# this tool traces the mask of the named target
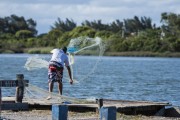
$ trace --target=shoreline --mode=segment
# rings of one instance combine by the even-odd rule
[[[131,52],[107,52],[106,51],[105,56],[119,56],[134,57],[169,57],[176,58],[180,58],[180,52],[173,52],[175,53],[169,52],[160,53],[158,52],[153,52],[139,51],[133,51]]]
[[[117,56],[134,57],[167,57],[180,58],[180,52],[172,52],[168,51],[164,52],[160,52],[144,51],[126,51],[118,52],[114,51],[114,52],[105,51],[102,55],[103,56]],[[15,51],[7,49],[5,50],[0,49],[0,54],[21,54],[19,53],[24,54],[50,54],[50,51],[55,48],[51,47],[39,47],[37,48],[26,48],[22,49],[19,51]],[[79,55],[90,56],[99,56],[100,54],[96,52],[92,51],[87,51],[82,53]]]
[[[102,56],[120,57],[159,57],[174,58],[180,58],[180,52],[162,52],[164,53],[156,52],[140,51],[128,51],[124,52],[105,52]],[[49,49],[48,51],[44,51],[44,48],[41,52],[40,48],[39,50],[34,50],[36,51],[31,50],[31,52],[25,51],[27,52],[24,52],[16,53],[12,51],[10,52],[4,51],[6,52],[0,52],[0,54],[50,54]],[[98,56],[97,54],[87,53],[85,53],[80,55],[84,56]]]

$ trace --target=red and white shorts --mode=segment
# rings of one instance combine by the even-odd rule
[[[48,70],[48,81],[51,82],[62,82],[63,74],[63,69],[62,65],[57,65],[56,61],[54,64],[54,62],[50,62]]]

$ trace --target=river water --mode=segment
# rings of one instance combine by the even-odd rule
[[[82,98],[104,98],[122,100],[140,100],[147,101],[164,102],[168,102],[175,106],[180,106],[180,58],[174,58],[140,57],[101,57],[101,59],[97,56],[75,56],[75,63],[73,66],[73,78],[78,81],[71,85],[69,84],[67,79],[67,70],[64,70],[64,77],[63,82],[64,86],[63,93],[64,95],[73,97]],[[25,78],[29,80],[31,85],[32,84],[46,90],[48,90],[47,75],[47,69],[40,69],[29,71],[24,68],[27,58],[35,55],[29,54],[0,54],[0,61],[1,65],[0,70],[0,80],[16,80],[16,74],[24,74]],[[14,96],[14,88],[2,88],[2,96]],[[38,55],[48,61],[51,55],[47,54],[45,55]],[[55,87],[53,92],[57,92],[57,88]]]

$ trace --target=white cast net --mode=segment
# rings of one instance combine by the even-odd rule
[[[86,79],[94,73],[97,68],[97,66],[101,59],[101,57],[104,53],[105,49],[105,45],[102,42],[101,38],[97,37],[95,38],[83,37],[79,37],[77,38],[71,39],[69,45],[67,46],[68,50],[68,56],[72,72],[72,76],[75,83],[81,82],[82,81]],[[61,96],[57,93],[52,93],[50,94],[48,91],[34,85],[30,84],[28,85],[30,86],[26,88],[26,91],[25,98],[28,99],[32,100],[36,99],[40,100],[42,99],[44,100],[47,96],[51,95],[52,98],[53,99],[49,100],[50,102],[54,103],[65,102],[63,101],[74,103],[81,103],[94,102],[95,100],[95,98],[80,99],[72,97],[65,96]],[[43,68],[47,69],[48,67],[48,61],[44,59],[39,56],[32,56],[34,57],[29,57],[26,62],[24,67],[28,70],[42,69]],[[81,59],[78,59],[78,56],[83,56],[85,55],[92,56],[96,56],[97,58],[96,60],[91,63],[92,62],[88,62],[88,65],[89,63],[91,67],[85,68],[79,64],[77,64],[82,62]],[[80,72],[79,68],[80,69],[87,69],[85,70]],[[63,77],[66,79],[68,79],[68,77]]]

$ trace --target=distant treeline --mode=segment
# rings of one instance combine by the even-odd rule
[[[36,49],[43,49],[43,54],[50,50],[45,48],[61,47],[68,44],[71,39],[76,37],[85,36],[93,38],[96,37],[101,37],[106,45],[106,52],[113,52],[111,53],[120,52],[156,52],[160,53],[169,52],[171,53],[180,52],[180,15],[173,13],[165,13],[167,12],[161,14],[161,21],[162,25],[157,27],[156,24],[152,23],[152,19],[148,17],[142,17],[134,16],[134,18],[129,19],[125,19],[122,21],[118,20],[118,19],[110,23],[105,24],[100,20],[89,21],[87,20],[83,21],[79,26],[71,19],[66,18],[64,21],[59,18],[55,21],[53,25],[50,25],[51,29],[48,33],[37,35],[38,31],[36,29],[36,25],[37,25],[36,21],[31,18],[26,20],[24,17],[15,15],[8,16],[4,18],[0,17],[0,53],[18,53],[29,52],[33,50],[36,52],[40,52]]]

